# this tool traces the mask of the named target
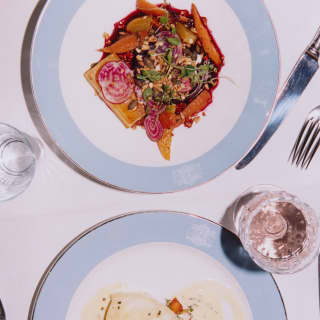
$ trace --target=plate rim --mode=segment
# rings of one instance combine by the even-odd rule
[[[255,139],[239,159],[227,166],[217,174],[201,182],[192,183],[191,185],[173,186],[170,190],[154,191],[150,191],[142,190],[143,187],[136,188],[136,190],[123,187],[109,182],[104,179],[93,174],[85,169],[62,148],[53,136],[48,127],[40,110],[39,104],[37,100],[35,92],[32,68],[32,63],[36,39],[41,22],[48,6],[54,0],[40,0],[37,4],[33,12],[34,13],[39,6],[41,10],[36,22],[33,32],[31,41],[30,52],[27,63],[27,69],[29,76],[33,104],[32,108],[36,111],[38,119],[41,123],[42,129],[46,132],[41,132],[37,125],[37,121],[32,117],[36,116],[31,112],[29,105],[27,104],[31,117],[41,136],[45,135],[44,140],[47,144],[59,157],[58,153],[64,158],[63,161],[78,173],[95,182],[114,189],[131,193],[152,194],[169,194],[192,189],[210,182],[237,165],[247,154],[260,138],[269,122],[275,106],[280,85],[281,64],[281,60],[278,36],[273,20],[264,0],[258,0],[261,4],[268,17],[272,29],[276,47],[276,59],[278,63],[277,74],[277,78],[273,95],[273,101],[268,113],[269,113],[265,121],[264,125],[259,131]],[[29,24],[32,17],[30,17],[28,24]],[[179,165],[183,165],[188,162],[186,162]],[[51,143],[47,143],[48,139]]]
[[[194,213],[189,213],[184,211],[180,211],[161,209],[157,209],[155,210],[145,210],[129,211],[103,220],[97,223],[86,229],[75,237],[64,246],[56,255],[42,274],[41,278],[38,282],[35,290],[29,307],[28,316],[27,320],[34,320],[34,314],[37,303],[43,287],[48,277],[55,266],[64,255],[71,247],[88,234],[93,231],[104,225],[122,218],[142,214],[146,214],[151,215],[155,213],[167,213],[171,214],[182,215],[206,221],[228,231],[229,232],[237,236],[233,231],[210,219],[199,215]],[[285,303],[282,294],[276,281],[273,274],[269,273],[275,285],[280,297],[283,307],[286,319],[288,320],[288,317]]]

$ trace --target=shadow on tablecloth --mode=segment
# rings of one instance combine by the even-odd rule
[[[227,209],[220,223],[229,230],[224,229],[222,230],[220,239],[221,241],[222,248],[227,258],[236,266],[242,269],[253,272],[266,272],[258,266],[251,258],[247,252],[243,247],[240,240],[236,235],[236,231],[234,227],[233,216],[234,208],[236,204],[235,200]],[[231,232],[227,231],[230,230]]]

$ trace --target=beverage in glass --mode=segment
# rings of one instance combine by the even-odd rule
[[[294,273],[304,268],[312,262],[319,253],[320,241],[320,226],[318,214],[308,205],[302,202],[299,198],[276,187],[270,186],[258,186],[249,189],[239,197],[234,206],[234,223],[239,237],[244,247],[257,265],[266,270],[275,273]]]

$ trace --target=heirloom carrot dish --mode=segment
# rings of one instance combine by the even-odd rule
[[[166,3],[155,5],[143,0],[137,0],[135,11],[115,24],[114,30],[110,36],[106,34],[104,47],[99,50],[103,53],[100,62],[94,63],[84,75],[97,94],[121,121],[126,128],[135,128],[139,126],[144,128],[149,139],[157,144],[162,155],[166,160],[170,160],[171,144],[174,129],[181,125],[191,128],[194,122],[198,122],[202,113],[212,101],[212,92],[218,86],[219,74],[224,62],[224,57],[207,26],[206,18],[201,17],[196,6],[192,4],[191,13],[187,10],[179,10]]]

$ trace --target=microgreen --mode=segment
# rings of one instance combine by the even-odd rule
[[[193,74],[196,70],[196,68],[195,67],[191,65],[188,65],[184,67],[181,70],[181,75],[182,79],[184,77],[188,77]]]
[[[173,53],[171,48],[170,48],[167,55],[167,61],[170,66],[172,63]]]
[[[160,23],[164,25],[166,25],[168,22],[169,21],[168,16],[161,16],[159,19]]]
[[[171,86],[166,85],[162,85],[163,94],[162,98],[162,102],[165,104],[170,104],[171,100],[173,97],[173,90],[169,87]]]
[[[167,40],[171,45],[178,46],[180,44],[180,40],[177,38],[176,38],[171,37],[167,38]]]
[[[209,67],[212,67],[208,64],[204,64],[199,66],[199,71],[202,72],[209,72],[211,68]]]
[[[164,92],[166,92],[170,91],[170,86],[164,84],[163,86],[162,84],[162,88]]]
[[[152,99],[153,93],[152,89],[150,88],[146,88],[143,92],[143,97],[145,101],[148,101]]]
[[[148,80],[152,82],[155,82],[160,80],[162,75],[158,72],[154,70],[144,70],[143,68],[142,73],[143,74],[138,74],[137,77],[138,79],[143,80]]]

